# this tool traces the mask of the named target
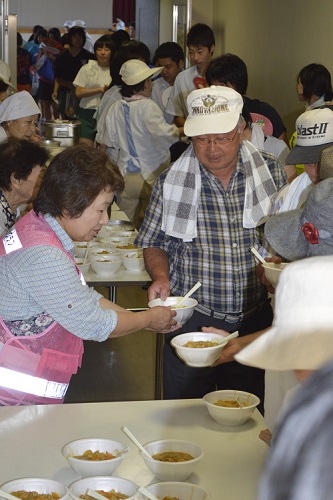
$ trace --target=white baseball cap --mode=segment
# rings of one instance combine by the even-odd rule
[[[314,164],[319,162],[320,156],[320,152],[325,148],[333,144],[333,111],[327,107],[326,107],[309,110],[300,115],[296,121],[296,146],[291,150],[286,159],[286,164]]]
[[[220,134],[229,132],[235,128],[242,112],[243,104],[243,100],[241,95],[233,89],[225,86],[212,86],[192,91],[187,98],[188,113],[184,126],[184,132],[186,136],[191,137],[206,134]]]
[[[311,257],[290,263],[282,272],[276,289],[275,312],[273,324],[271,328],[238,353],[234,358],[239,362],[246,365],[277,371],[293,370],[297,369],[312,370],[318,369],[325,363],[333,358],[333,316],[332,312],[333,296],[333,255]]]
[[[84,20],[74,20],[73,23],[73,27],[76,26],[74,27],[79,27],[86,28],[86,24]]]
[[[72,20],[66,20],[63,26],[69,28],[69,29],[73,27],[74,25],[74,21]]]
[[[142,61],[137,59],[131,59],[123,64],[120,69],[120,75],[125,84],[130,86],[135,85],[145,80],[150,77],[155,76],[162,72],[163,68],[161,67],[156,68],[151,68],[146,64]]]

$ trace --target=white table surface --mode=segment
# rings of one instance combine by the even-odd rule
[[[227,427],[218,425],[210,416],[202,400],[193,400],[95,403],[9,407],[0,407],[0,439],[1,447],[0,470],[0,484],[19,477],[44,477],[58,480],[67,485],[79,478],[61,454],[61,447],[68,442],[77,438],[90,437],[102,437],[114,439],[130,445],[130,452],[114,475],[129,479],[140,485],[146,485],[157,481],[145,465],[136,447],[120,429],[122,425],[127,426],[142,443],[157,439],[174,438],[189,440],[201,445],[206,454],[186,482],[198,484],[209,492],[211,500],[254,500],[256,496],[256,489],[262,466],[268,448],[258,437],[259,431],[265,427],[263,419],[256,409],[253,419],[238,427]]]

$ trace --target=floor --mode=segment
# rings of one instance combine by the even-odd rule
[[[102,343],[85,341],[85,350],[82,365],[77,374],[73,376],[66,396],[65,403],[112,401],[147,400],[155,399],[156,334],[146,331],[141,331],[134,334],[115,339],[109,339]],[[118,287],[117,291],[116,302],[120,305],[127,308],[142,307],[147,307],[147,291],[139,287]],[[107,296],[108,288],[97,290]]]

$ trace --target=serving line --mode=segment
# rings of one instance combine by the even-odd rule
[[[93,437],[110,438],[130,445],[131,450],[117,470],[114,475],[132,480],[140,486],[146,486],[157,481],[146,466],[136,447],[132,445],[122,431],[120,426],[128,426],[143,444],[152,440],[172,438],[191,441],[201,446],[206,453],[194,472],[186,482],[197,484],[210,492],[210,500],[255,500],[257,484],[268,447],[258,437],[259,432],[265,425],[262,417],[256,409],[253,418],[240,427],[227,427],[217,424],[210,416],[202,399],[187,400],[92,403],[34,406],[0,407],[0,433],[1,451],[0,484],[19,477],[43,477],[60,481],[67,485],[79,478],[61,454],[61,449],[64,444],[78,438]]]

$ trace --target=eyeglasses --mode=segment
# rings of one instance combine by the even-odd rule
[[[203,137],[194,137],[193,140],[201,147],[206,147],[211,143],[220,147],[230,143],[234,140],[238,132],[239,133],[240,133],[240,129],[238,128],[232,138],[226,137],[218,137],[214,139],[211,139]]]

